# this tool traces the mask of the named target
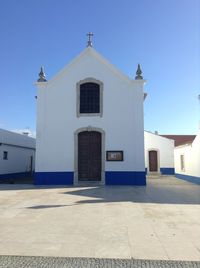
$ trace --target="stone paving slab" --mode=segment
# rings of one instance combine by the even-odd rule
[[[0,256],[0,268],[105,268],[164,268],[200,268],[200,262],[178,261],[151,260],[146,260],[124,259],[109,259],[87,258],[79,258],[57,257],[46,257],[10,256]]]
[[[163,177],[152,179],[148,179],[146,187],[118,186],[96,187],[69,187],[53,186],[38,187],[31,185],[0,185],[0,255],[23,256],[38,256],[84,258],[114,259],[165,260],[200,261],[200,186],[179,180],[173,177]]]

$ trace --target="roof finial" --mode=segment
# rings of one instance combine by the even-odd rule
[[[93,46],[91,38],[93,37],[93,33],[92,32],[88,32],[90,33],[87,33],[88,38],[87,47],[92,47]]]
[[[141,76],[142,72],[140,66],[140,64],[138,64],[137,71],[136,70],[136,75],[135,79],[138,80],[142,80],[143,78],[142,74]]]
[[[37,82],[46,82],[47,81],[46,78],[44,71],[44,67],[41,67],[39,75],[39,80],[38,78]]]

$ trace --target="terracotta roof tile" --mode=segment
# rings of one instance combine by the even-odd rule
[[[184,145],[182,144],[192,143],[194,140],[196,136],[197,135],[159,135],[170,139],[173,139],[175,142],[175,146]]]

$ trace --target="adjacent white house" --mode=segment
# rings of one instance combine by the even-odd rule
[[[154,174],[163,175],[173,175],[174,173],[174,140],[166,138],[161,136],[156,133],[146,131],[144,132],[145,150],[145,163],[146,171],[148,175]]]
[[[143,114],[144,88],[145,81],[141,75],[139,64],[135,78],[130,78],[125,75],[109,62],[93,48],[90,39],[87,48],[62,70],[47,82],[42,68],[41,70],[37,84],[37,114],[36,149],[36,161],[35,184],[79,184],[87,182],[91,182],[109,185],[146,185],[146,179],[144,157],[144,137]]]
[[[22,134],[15,133],[4,129],[0,129],[0,180],[10,178],[16,177],[20,177],[31,173],[34,171],[35,161],[35,139]]]
[[[188,142],[184,144],[177,146],[174,151],[175,163],[175,169],[176,177],[182,179],[198,183],[200,184],[200,130],[193,141],[194,142]]]

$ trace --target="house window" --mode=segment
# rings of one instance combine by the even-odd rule
[[[84,116],[102,116],[102,97],[103,83],[93,78],[87,78],[77,83],[77,117]]]
[[[8,160],[8,153],[9,152],[5,151],[3,153],[3,160]]]
[[[180,155],[180,162],[181,170],[184,171],[185,169],[185,162],[184,155]]]

